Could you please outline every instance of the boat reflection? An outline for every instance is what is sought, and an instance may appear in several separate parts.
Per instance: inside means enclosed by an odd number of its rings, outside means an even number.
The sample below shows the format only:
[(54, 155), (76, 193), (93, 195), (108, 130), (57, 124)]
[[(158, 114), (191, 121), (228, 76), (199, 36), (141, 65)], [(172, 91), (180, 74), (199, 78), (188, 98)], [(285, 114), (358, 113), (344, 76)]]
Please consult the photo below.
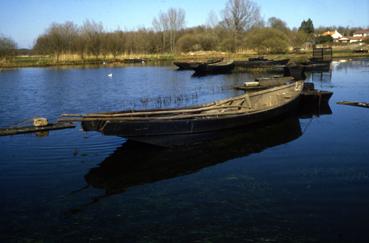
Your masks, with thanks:
[(331, 82), (332, 78), (332, 71), (330, 70), (331, 71), (317, 72), (312, 72), (311, 75), (311, 81), (316, 82)]
[(158, 181), (196, 172), (201, 169), (210, 166), (232, 159), (246, 156), (253, 153), (257, 153), (274, 146), (287, 143), (296, 139), (302, 135), (300, 124), (298, 116), (292, 116), (280, 120), (253, 127), (246, 130), (239, 129), (215, 134), (205, 143), (194, 146), (189, 146), (173, 148), (165, 148), (129, 141), (125, 143), (106, 159), (97, 167), (92, 169), (85, 175), (85, 179), (88, 184), (93, 187), (105, 190), (105, 195), (110, 195), (123, 192), (128, 188), (134, 186)]
[(100, 166), (90, 169), (85, 176), (87, 186), (74, 192), (79, 192), (90, 187), (105, 190), (102, 195), (94, 197), (88, 202), (76, 208), (71, 209), (67, 212), (74, 214), (80, 212), (82, 209), (94, 204), (107, 197), (125, 192), (128, 188), (193, 173), (207, 167), (222, 163), (232, 159), (248, 156), (248, 155), (261, 152), (266, 149), (293, 141), (302, 135), (302, 131), (299, 118), (309, 118), (325, 114), (332, 114), (328, 104), (327, 103), (324, 107), (329, 109), (321, 109), (319, 115), (315, 106), (311, 107), (306, 107), (297, 114), (291, 116), (246, 128), (208, 134), (206, 143), (195, 144), (191, 146), (187, 146), (168, 148), (130, 141), (125, 142), (112, 154), (101, 162)]

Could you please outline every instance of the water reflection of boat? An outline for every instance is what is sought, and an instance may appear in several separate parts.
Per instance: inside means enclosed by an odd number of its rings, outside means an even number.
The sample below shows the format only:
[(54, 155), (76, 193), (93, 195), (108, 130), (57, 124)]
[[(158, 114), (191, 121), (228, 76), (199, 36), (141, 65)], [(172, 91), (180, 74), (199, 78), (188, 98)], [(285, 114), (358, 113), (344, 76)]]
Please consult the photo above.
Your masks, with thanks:
[(217, 164), (232, 159), (246, 156), (253, 153), (257, 153), (274, 146), (287, 143), (296, 139), (302, 135), (299, 120), (297, 116), (293, 116), (245, 129), (240, 129), (220, 132), (213, 134), (213, 138), (206, 143), (198, 146), (188, 146), (173, 148), (163, 148), (130, 141), (126, 142), (111, 155), (107, 158), (97, 167), (92, 169), (86, 174), (85, 179), (88, 184), (96, 188), (104, 189), (107, 195), (124, 192), (128, 188), (134, 186), (188, 174), (195, 172), (203, 168)]
[[(79, 115), (71, 115), (76, 117), (71, 119), (77, 121), (82, 121), (82, 126), (85, 131), (99, 131), (106, 135), (110, 135), (121, 136), (136, 141), (165, 146), (181, 145), (186, 142), (186, 138), (201, 136), (205, 133), (246, 126), (272, 119), (276, 117), (284, 115), (297, 107), (303, 85), (303, 81), (298, 81), (294, 83), (252, 93), (239, 96), (197, 107), (180, 109), (158, 110), (132, 111), (103, 113)], [(72, 120), (67, 118), (63, 121)]]

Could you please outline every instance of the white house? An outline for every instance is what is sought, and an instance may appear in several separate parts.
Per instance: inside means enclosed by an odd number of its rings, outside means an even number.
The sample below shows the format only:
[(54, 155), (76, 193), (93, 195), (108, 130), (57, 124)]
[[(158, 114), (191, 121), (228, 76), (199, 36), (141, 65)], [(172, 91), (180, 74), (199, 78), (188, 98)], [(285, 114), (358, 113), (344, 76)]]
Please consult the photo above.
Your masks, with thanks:
[(338, 41), (339, 39), (343, 37), (343, 35), (341, 34), (336, 30), (332, 31), (327, 31), (322, 34), (322, 36), (331, 36), (334, 41)]
[(353, 37), (369, 37), (369, 29), (365, 29), (367, 30), (362, 30), (356, 31), (354, 32)]

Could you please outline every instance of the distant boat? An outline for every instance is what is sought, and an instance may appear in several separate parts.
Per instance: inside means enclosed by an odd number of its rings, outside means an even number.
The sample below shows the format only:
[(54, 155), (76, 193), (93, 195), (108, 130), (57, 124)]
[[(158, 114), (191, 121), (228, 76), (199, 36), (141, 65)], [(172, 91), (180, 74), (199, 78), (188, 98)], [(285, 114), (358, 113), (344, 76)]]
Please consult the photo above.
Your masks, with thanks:
[(209, 59), (205, 61), (192, 60), (188, 61), (177, 61), (172, 63), (177, 66), (179, 70), (190, 70), (198, 67), (199, 65), (204, 64), (211, 64), (220, 62), (224, 59), (222, 58), (218, 58), (214, 59)]
[(294, 83), (256, 92), (250, 94), (246, 93), (242, 95), (204, 105), (193, 107), (177, 109), (158, 109), (114, 112), (87, 114), (64, 114), (60, 120), (63, 121), (81, 121), (84, 131), (99, 131), (106, 135), (112, 135), (121, 136), (136, 141), (164, 146), (173, 146), (182, 144), (187, 140), (197, 136), (201, 136), (205, 133), (245, 126), (268, 120), (285, 114), (296, 108), (303, 88), (303, 81), (298, 81)]
[(259, 57), (255, 58), (250, 58), (247, 60), (237, 60), (234, 62), (236, 67), (251, 68), (262, 68), (275, 66), (280, 65), (286, 65), (289, 61), (289, 59), (273, 60), (266, 59), (262, 57)]
[(145, 59), (139, 58), (127, 58), (122, 60), (124, 61), (122, 62), (127, 63), (141, 63), (141, 64), (145, 62)]
[(106, 76), (111, 77), (114, 75), (111, 73)]
[(229, 73), (234, 69), (235, 65), (233, 60), (229, 60), (231, 61), (224, 61), (211, 64), (201, 64), (194, 68), (195, 73), (193, 74), (198, 75), (214, 74), (223, 73)]
[(328, 72), (330, 69), (330, 62), (323, 62), (315, 63), (317, 62), (306, 61), (308, 62), (303, 62), (291, 63), (285, 66), (284, 69), (284, 74), (288, 76), (292, 76), (297, 77), (305, 72)]

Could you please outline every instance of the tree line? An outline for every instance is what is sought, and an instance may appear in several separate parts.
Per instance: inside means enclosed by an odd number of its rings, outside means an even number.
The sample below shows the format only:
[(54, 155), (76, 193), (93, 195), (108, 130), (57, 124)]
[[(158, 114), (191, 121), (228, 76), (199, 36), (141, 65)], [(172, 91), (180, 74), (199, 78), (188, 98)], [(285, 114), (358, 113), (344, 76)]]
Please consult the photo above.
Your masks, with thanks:
[[(43, 34), (38, 37), (33, 48), (34, 53), (41, 54), (53, 54), (57, 61), (62, 54), (69, 54), (78, 55), (82, 60), (87, 57), (104, 58), (108, 56), (116, 58), (120, 55), (139, 54), (158, 54), (197, 51), (216, 51), (239, 52), (252, 49), (260, 53), (286, 53), (290, 47), (299, 47), (304, 43), (315, 40), (314, 34), (328, 28), (322, 27), (315, 29), (311, 19), (303, 20), (299, 28), (290, 29), (284, 21), (275, 17), (269, 18), (266, 22), (261, 18), (259, 6), (251, 0), (229, 0), (220, 15), (220, 20), (214, 12), (209, 15), (208, 23), (199, 27), (185, 28), (185, 11), (181, 9), (170, 8), (165, 12), (161, 12), (153, 19), (151, 28), (141, 28), (134, 31), (105, 31), (102, 23), (98, 23), (92, 20), (87, 20), (80, 26), (69, 21), (64, 23), (52, 23)], [(11, 55), (10, 50), (17, 48), (13, 40), (3, 37), (0, 40), (0, 56)], [(350, 34), (357, 29), (346, 27), (336, 27), (344, 34)]]

